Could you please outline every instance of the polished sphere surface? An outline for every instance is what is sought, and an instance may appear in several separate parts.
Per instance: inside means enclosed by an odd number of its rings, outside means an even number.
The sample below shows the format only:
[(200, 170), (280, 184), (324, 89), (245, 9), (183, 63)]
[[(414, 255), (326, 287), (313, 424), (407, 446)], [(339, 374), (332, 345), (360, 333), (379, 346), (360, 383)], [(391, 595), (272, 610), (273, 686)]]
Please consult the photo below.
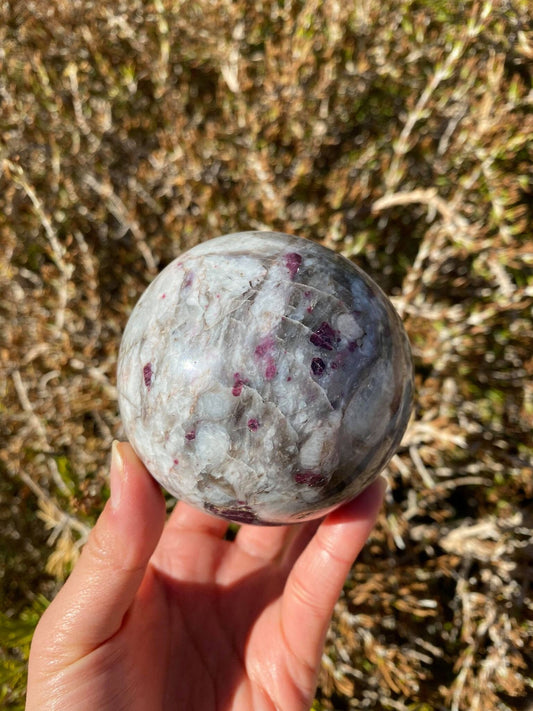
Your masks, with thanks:
[(413, 389), (411, 352), (400, 318), (380, 288), (349, 260), (310, 240), (272, 232), (245, 232), (223, 236), (201, 243), (171, 262), (150, 284), (137, 303), (127, 323), (120, 348), (117, 379), (120, 411), (127, 438), (154, 477), (172, 494), (198, 508), (239, 523), (264, 524), (294, 523), (321, 516), (356, 495), (375, 478), (397, 449), (410, 415)]

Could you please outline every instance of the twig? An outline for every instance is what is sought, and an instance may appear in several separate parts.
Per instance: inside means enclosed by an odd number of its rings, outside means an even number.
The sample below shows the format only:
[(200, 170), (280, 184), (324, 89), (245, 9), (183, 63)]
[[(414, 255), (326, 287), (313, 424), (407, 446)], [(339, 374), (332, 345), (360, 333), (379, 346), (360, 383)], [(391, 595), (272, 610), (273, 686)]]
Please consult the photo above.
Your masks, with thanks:
[(66, 250), (61, 244), (37, 194), (27, 179), (21, 166), (15, 164), (8, 159), (4, 158), (4, 168), (8, 169), (12, 176), (14, 182), (20, 186), (30, 200), (43, 227), (52, 251), (50, 256), (58, 269), (61, 277), (56, 288), (59, 299), (59, 305), (56, 311), (55, 325), (58, 332), (63, 329), (65, 321), (65, 312), (68, 301), (68, 283), (74, 270), (73, 265), (67, 263), (64, 258)]
[[(46, 429), (40, 419), (37, 415), (29, 398), (26, 387), (18, 370), (12, 371), (12, 379), (19, 401), (24, 412), (28, 414), (32, 428), (36, 433), (39, 446), (44, 453), (51, 454), (47, 436)], [(70, 493), (66, 485), (60, 476), (56, 461), (52, 456), (47, 456), (47, 464), (54, 482), (62, 493), (67, 495)]]
[(435, 488), (435, 483), (424, 464), (416, 446), (412, 444), (409, 448), (409, 453), (417, 471), (426, 487), (431, 489)]
[(122, 226), (124, 235), (130, 230), (137, 244), (137, 246), (150, 272), (154, 274), (157, 270), (158, 263), (148, 245), (136, 220), (130, 218), (126, 207), (111, 185), (105, 185), (90, 174), (85, 174), (84, 180), (88, 186), (94, 190), (99, 196), (105, 200), (108, 208), (111, 213)]

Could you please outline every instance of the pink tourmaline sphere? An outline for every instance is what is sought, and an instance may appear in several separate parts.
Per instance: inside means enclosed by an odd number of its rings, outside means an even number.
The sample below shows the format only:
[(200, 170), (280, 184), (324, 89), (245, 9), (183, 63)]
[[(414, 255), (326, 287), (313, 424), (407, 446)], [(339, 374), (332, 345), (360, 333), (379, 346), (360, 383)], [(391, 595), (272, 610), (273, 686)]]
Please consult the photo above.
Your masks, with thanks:
[(360, 493), (377, 475), (397, 449), (410, 415), (413, 386), (410, 348), (400, 318), (383, 292), (368, 276), (348, 260), (314, 242), (273, 232), (247, 232), (223, 236), (197, 245), (167, 266), (145, 291), (131, 314), (121, 343), (118, 368), (119, 407), (127, 437), (154, 477), (172, 494), (194, 506), (238, 523), (285, 524), (319, 517)]

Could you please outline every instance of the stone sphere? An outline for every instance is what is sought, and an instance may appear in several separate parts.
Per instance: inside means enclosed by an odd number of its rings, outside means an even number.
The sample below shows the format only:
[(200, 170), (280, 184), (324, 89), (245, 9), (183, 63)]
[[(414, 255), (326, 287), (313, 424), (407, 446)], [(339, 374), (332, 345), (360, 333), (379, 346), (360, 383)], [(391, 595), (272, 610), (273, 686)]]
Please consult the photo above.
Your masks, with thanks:
[(410, 347), (400, 319), (384, 292), (361, 270), (337, 253), (307, 239), (271, 232), (245, 232), (219, 237), (198, 245), (171, 262), (151, 283), (134, 308), (123, 335), (118, 362), (119, 405), (126, 436), (155, 479), (180, 500), (228, 520), (250, 524), (287, 524), (319, 517), (354, 497), (376, 477), (396, 450), (410, 417), (413, 386)]

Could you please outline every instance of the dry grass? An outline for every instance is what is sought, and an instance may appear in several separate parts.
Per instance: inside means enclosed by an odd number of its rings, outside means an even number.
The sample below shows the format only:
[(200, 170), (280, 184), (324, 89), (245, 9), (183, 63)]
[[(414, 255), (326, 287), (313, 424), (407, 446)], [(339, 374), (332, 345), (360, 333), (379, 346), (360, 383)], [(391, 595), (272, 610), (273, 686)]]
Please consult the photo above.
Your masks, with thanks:
[(261, 1), (239, 0), (17, 1), (0, 2), (0, 535), (0, 698), (8, 709), (22, 708), (27, 633), (46, 594), (49, 599), (70, 569), (107, 496), (108, 453), (112, 438), (121, 435), (114, 384), (117, 347), (129, 310), (151, 277), (183, 248), (219, 234), (249, 228), (270, 228), (312, 237), (354, 259), (391, 294), (411, 336), (416, 364), (417, 410), (401, 448), (387, 470), (391, 486), (381, 520), (338, 605), (326, 647), (315, 709), (491, 711), (532, 707), (533, 399), (532, 88), (533, 31), (528, 0), (451, 3), (439, 0)]

